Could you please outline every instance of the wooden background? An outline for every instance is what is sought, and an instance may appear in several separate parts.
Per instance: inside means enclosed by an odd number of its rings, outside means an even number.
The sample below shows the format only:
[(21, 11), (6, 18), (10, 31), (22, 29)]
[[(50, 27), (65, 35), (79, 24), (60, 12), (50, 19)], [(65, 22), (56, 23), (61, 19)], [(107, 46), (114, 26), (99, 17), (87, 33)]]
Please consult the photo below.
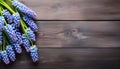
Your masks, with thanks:
[(120, 4), (120, 0), (20, 0), (20, 1), (28, 6), (32, 9), (37, 13), (36, 23), (37, 23), (39, 28), (39, 32), (37, 34), (37, 39), (36, 43), (39, 49), (40, 59), (39, 63), (35, 64), (32, 63), (31, 60), (28, 55), (25, 51), (20, 55), (18, 55), (17, 60), (16, 62), (9, 65), (0, 64), (0, 69), (120, 69), (120, 20), (119, 22), (120, 16), (120, 7), (119, 9)]

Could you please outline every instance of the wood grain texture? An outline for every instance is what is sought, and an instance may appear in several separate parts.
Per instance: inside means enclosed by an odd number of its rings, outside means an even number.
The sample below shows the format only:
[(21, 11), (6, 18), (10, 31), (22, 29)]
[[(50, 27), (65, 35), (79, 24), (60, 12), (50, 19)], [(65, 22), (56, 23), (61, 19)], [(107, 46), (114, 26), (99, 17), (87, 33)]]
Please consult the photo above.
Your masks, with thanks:
[(36, 42), (39, 52), (40, 60), (37, 64), (33, 64), (29, 55), (29, 53), (26, 53), (24, 49), (23, 52), (21, 55), (17, 55), (17, 61), (9, 65), (5, 65), (1, 63), (0, 64), (0, 69), (82, 69), (120, 69), (120, 32), (119, 26), (120, 28), (120, 21), (38, 21), (36, 22), (39, 28), (39, 32), (37, 34), (37, 42)]
[(87, 48), (89, 49), (76, 48), (72, 49), (68, 48), (39, 48), (39, 52), (41, 57), (40, 56), (40, 60), (38, 64), (35, 64), (31, 63), (31, 61), (27, 53), (23, 52), (22, 56), (23, 54), (24, 56), (18, 58), (18, 60), (14, 63), (10, 65), (5, 66), (7, 65), (0, 64), (0, 69), (81, 69), (79, 68), (86, 69), (118, 69), (120, 68), (119, 64), (120, 66), (120, 52), (119, 54), (120, 50), (118, 49), (95, 49)]
[(118, 0), (113, 1), (115, 0), (20, 0), (21, 2), (25, 4), (32, 9), (37, 13), (37, 20), (116, 20), (120, 19), (120, 1)]
[(120, 30), (120, 22), (118, 21), (40, 21), (40, 22), (38, 21), (37, 23), (39, 27), (40, 30), (39, 31), (36, 44), (41, 47), (105, 47), (103, 48), (108, 47), (120, 47), (120, 32), (119, 34)]

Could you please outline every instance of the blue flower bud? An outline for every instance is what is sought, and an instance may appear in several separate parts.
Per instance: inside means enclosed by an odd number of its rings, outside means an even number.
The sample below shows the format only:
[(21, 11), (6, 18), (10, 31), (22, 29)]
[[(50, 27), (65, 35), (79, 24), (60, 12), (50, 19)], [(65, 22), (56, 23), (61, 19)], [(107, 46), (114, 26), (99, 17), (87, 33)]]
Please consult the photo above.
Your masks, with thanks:
[(39, 55), (38, 57), (39, 53), (38, 55), (38, 50), (36, 46), (36, 45), (32, 46), (30, 48), (30, 55), (31, 57), (33, 62), (37, 62), (39, 59)]
[(10, 12), (6, 9), (2, 11), (3, 16), (4, 16), (8, 23), (12, 23), (12, 16)]
[(0, 16), (0, 31), (4, 30), (4, 20), (5, 20), (3, 16)]
[(36, 17), (36, 13), (29, 8), (25, 5), (20, 2), (19, 2), (15, 0), (13, 0), (12, 3), (13, 7), (14, 6), (21, 12), (32, 18), (35, 18)]
[(15, 48), (16, 53), (20, 54), (21, 52), (22, 54), (22, 49), (20, 45), (18, 43), (14, 43), (13, 45), (12, 43), (14, 50)]
[(32, 30), (32, 31), (37, 32), (38, 31), (38, 27), (37, 26), (33, 20), (32, 18), (25, 16), (24, 15), (23, 19), (26, 23)]
[(2, 32), (0, 32), (0, 45), (2, 45), (2, 40), (3, 36), (2, 38)]
[(18, 13), (16, 13), (12, 15), (12, 18), (14, 23), (16, 27), (19, 27), (20, 25), (20, 14)]
[(5, 29), (11, 40), (16, 41), (18, 40), (16, 34), (11, 25), (7, 24), (5, 27)]
[(15, 61), (16, 59), (15, 53), (11, 45), (7, 45), (9, 46), (6, 46), (6, 50), (9, 58), (10, 58), (11, 61)]
[(33, 31), (29, 28), (27, 29), (26, 30), (26, 31), (29, 37), (32, 41), (33, 41), (37, 40), (35, 39), (35, 35)]
[(22, 35), (23, 45), (27, 52), (31, 51), (30, 50), (30, 42), (26, 36), (25, 34)]
[(5, 64), (9, 64), (10, 62), (9, 58), (6, 51), (2, 51), (1, 54), (2, 60)]

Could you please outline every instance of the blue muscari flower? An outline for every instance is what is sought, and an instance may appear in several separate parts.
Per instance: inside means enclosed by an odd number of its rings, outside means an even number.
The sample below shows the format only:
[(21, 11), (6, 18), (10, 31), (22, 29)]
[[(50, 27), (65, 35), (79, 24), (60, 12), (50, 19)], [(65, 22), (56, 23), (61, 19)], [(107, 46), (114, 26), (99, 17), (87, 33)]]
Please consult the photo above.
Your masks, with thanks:
[(23, 45), (27, 52), (31, 51), (30, 50), (30, 42), (26, 36), (25, 34), (22, 35)]
[(23, 19), (30, 28), (35, 32), (39, 31), (38, 30), (38, 27), (37, 26), (33, 20), (32, 18), (25, 16), (24, 15)]
[(3, 16), (0, 16), (0, 30), (1, 32), (4, 28), (4, 20), (5, 20)]
[(13, 23), (11, 24), (10, 24), (15, 32), (16, 34), (16, 32), (20, 31), (19, 28), (18, 29), (14, 23)]
[(1, 52), (2, 61), (6, 64), (9, 64), (10, 62), (7, 52), (5, 50)]
[(20, 46), (23, 42), (22, 39), (22, 36), (20, 32), (17, 31), (15, 32), (18, 39), (17, 42)]
[(18, 54), (22, 53), (22, 49), (19, 43), (15, 43), (11, 45), (13, 46), (13, 47), (17, 54), (18, 52)]
[(16, 27), (19, 27), (20, 25), (20, 14), (18, 12), (14, 14), (13, 13), (12, 18), (14, 23)]
[(0, 32), (0, 45), (2, 45), (2, 32)]
[(33, 31), (29, 28), (27, 28), (26, 31), (29, 37), (32, 41), (33, 41), (37, 40), (35, 39), (35, 35)]
[(30, 55), (31, 57), (33, 62), (37, 62), (39, 59), (39, 55), (38, 57), (39, 53), (38, 55), (38, 50), (36, 46), (36, 45), (32, 46), (30, 48)]
[(17, 37), (16, 34), (11, 25), (7, 24), (5, 27), (5, 29), (11, 40), (16, 41), (17, 41)]
[(12, 16), (10, 12), (6, 9), (2, 11), (3, 16), (4, 16), (8, 23), (12, 23)]
[(14, 6), (21, 12), (32, 18), (35, 18), (36, 17), (36, 13), (29, 8), (25, 5), (20, 2), (16, 1), (18, 0), (13, 0), (12, 3), (13, 7)]
[(15, 52), (19, 54), (22, 53), (22, 49), (19, 42), (18, 41), (14, 42), (14, 41), (10, 39), (10, 43), (11, 45), (15, 51)]
[(11, 61), (15, 61), (16, 59), (15, 53), (11, 45), (7, 45), (9, 46), (6, 46), (6, 49), (8, 56)]

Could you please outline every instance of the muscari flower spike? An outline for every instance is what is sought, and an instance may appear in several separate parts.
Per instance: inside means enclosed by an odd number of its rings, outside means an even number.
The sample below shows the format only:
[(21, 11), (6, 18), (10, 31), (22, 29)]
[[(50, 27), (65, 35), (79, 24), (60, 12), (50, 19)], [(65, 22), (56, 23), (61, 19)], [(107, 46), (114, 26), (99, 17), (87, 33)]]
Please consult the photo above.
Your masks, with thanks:
[(5, 29), (11, 40), (16, 41), (17, 41), (17, 37), (16, 34), (11, 25), (7, 24), (5, 27)]
[(5, 50), (1, 52), (1, 56), (2, 58), (1, 57), (2, 61), (6, 64), (9, 64), (10, 62), (7, 52)]
[(30, 42), (25, 34), (22, 35), (23, 45), (27, 52), (31, 51), (30, 50)]
[(39, 59), (38, 53), (38, 49), (37, 49), (36, 45), (32, 46), (30, 48), (30, 55), (32, 59), (33, 62), (37, 62)]
[(27, 16), (24, 16), (23, 19), (26, 23), (32, 30), (32, 31), (37, 32), (38, 31), (38, 27), (37, 26), (33, 20), (33, 19)]
[(20, 14), (18, 12), (12, 15), (12, 17), (13, 21), (15, 25), (15, 27), (19, 27), (20, 25)]
[(29, 28), (27, 28), (26, 31), (29, 37), (32, 41), (33, 41), (37, 40), (35, 39), (35, 35), (33, 31)]
[(17, 39), (18, 38), (17, 42), (20, 46), (23, 42), (22, 39), (22, 36), (20, 32), (16, 32)]
[(6, 9), (2, 11), (3, 16), (4, 16), (8, 23), (12, 23), (12, 16), (10, 12)]
[(4, 20), (5, 20), (3, 16), (0, 16), (0, 31), (4, 30)]
[(21, 52), (22, 54), (22, 49), (20, 45), (18, 43), (14, 43), (13, 45), (12, 43), (14, 50), (15, 48), (16, 53), (20, 54)]
[(22, 53), (22, 49), (19, 42), (18, 41), (14, 41), (10, 39), (10, 43), (11, 45), (15, 51), (15, 52), (19, 54)]
[(13, 0), (12, 3), (13, 7), (14, 6), (21, 12), (32, 18), (36, 18), (36, 13), (29, 8), (25, 5), (20, 2), (16, 1), (18, 0)]
[(6, 49), (8, 56), (11, 61), (15, 61), (16, 59), (15, 53), (11, 45), (7, 45), (9, 46), (6, 46)]
[(2, 45), (2, 40), (3, 36), (2, 38), (2, 32), (0, 32), (0, 45)]

